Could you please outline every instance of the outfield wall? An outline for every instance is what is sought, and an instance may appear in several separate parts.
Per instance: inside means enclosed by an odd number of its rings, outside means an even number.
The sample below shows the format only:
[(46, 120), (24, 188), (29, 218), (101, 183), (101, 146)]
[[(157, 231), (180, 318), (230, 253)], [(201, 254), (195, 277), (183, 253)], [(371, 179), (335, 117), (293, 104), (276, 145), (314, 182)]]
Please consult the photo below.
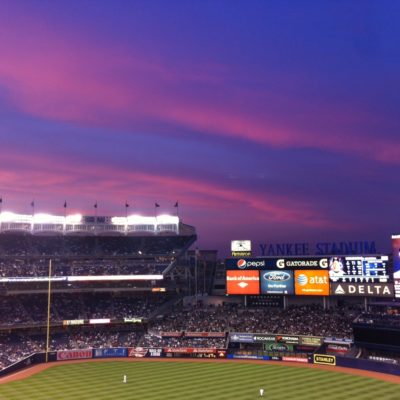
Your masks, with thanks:
[[(392, 364), (369, 360), (350, 358), (339, 356), (323, 354), (310, 354), (306, 357), (294, 354), (291, 356), (272, 356), (262, 355), (258, 353), (245, 352), (229, 352), (225, 349), (209, 348), (186, 348), (186, 347), (174, 348), (168, 347), (164, 348), (120, 347), (118, 348), (82, 349), (57, 351), (48, 353), (48, 361), (87, 360), (93, 359), (120, 358), (188, 358), (227, 359), (237, 360), (240, 359), (255, 360), (276, 361), (304, 363), (312, 363), (320, 365), (331, 365), (333, 370), (335, 366), (345, 367), (395, 375), (400, 376), (400, 365)], [(33, 354), (19, 361), (0, 371), (0, 377), (16, 372), (34, 365), (46, 362), (46, 352)]]

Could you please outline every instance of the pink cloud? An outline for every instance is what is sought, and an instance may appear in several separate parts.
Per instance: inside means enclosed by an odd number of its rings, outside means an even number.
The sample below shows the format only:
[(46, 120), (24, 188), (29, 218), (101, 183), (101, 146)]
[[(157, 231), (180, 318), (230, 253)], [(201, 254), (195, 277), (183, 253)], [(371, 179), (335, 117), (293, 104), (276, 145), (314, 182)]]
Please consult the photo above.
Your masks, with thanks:
[[(136, 199), (150, 199), (167, 204), (179, 198), (180, 203), (190, 205), (191, 213), (214, 212), (218, 211), (221, 217), (234, 213), (237, 222), (242, 218), (246, 220), (255, 219), (259, 222), (270, 222), (293, 223), (310, 227), (333, 227), (337, 222), (329, 220), (319, 212), (306, 204), (277, 196), (238, 188), (233, 188), (196, 179), (169, 175), (155, 175), (139, 171), (129, 171), (111, 166), (98, 164), (87, 164), (82, 161), (63, 160), (59, 157), (52, 157), (43, 158), (20, 152), (6, 151), (0, 161), (0, 166), (3, 172), (0, 176), (0, 185), (3, 191), (3, 198), (7, 199), (7, 204), (18, 204), (24, 196), (27, 204), (34, 198), (51, 207), (50, 201), (69, 199), (87, 205), (96, 200), (107, 205), (109, 212), (113, 212), (127, 199), (132, 199), (138, 209), (146, 205), (142, 203), (136, 204)], [(159, 198), (154, 199), (154, 193), (160, 193)], [(244, 210), (240, 214), (237, 210)]]
[[(221, 65), (192, 66), (184, 68), (132, 51), (101, 47), (70, 32), (64, 36), (38, 21), (27, 19), (22, 29), (13, 21), (6, 21), (3, 17), (0, 41), (0, 84), (6, 88), (13, 103), (24, 112), (44, 118), (108, 127), (130, 126), (136, 121), (157, 120), (180, 125), (188, 129), (228, 137), (241, 138), (268, 146), (316, 148), (344, 153), (355, 153), (384, 162), (399, 163), (400, 141), (377, 136), (362, 140), (362, 133), (349, 134), (341, 131), (328, 134), (294, 126), (278, 118), (264, 116), (259, 112), (252, 112), (250, 106), (261, 99), (265, 104), (273, 104), (278, 101), (290, 105), (294, 109), (298, 100), (280, 98), (281, 94), (261, 93), (257, 90), (249, 91), (234, 88), (225, 80), (226, 74), (235, 78), (235, 71)], [(351, 122), (369, 120), (371, 116), (336, 108), (327, 110), (322, 107), (314, 109), (310, 105), (304, 118), (324, 119), (326, 126), (334, 125), (335, 121)], [(178, 92), (182, 85), (188, 82), (207, 85), (208, 91), (201, 96), (192, 96)], [(226, 93), (224, 101), (214, 102), (213, 93)], [(289, 121), (291, 109), (287, 112)], [(244, 108), (242, 104), (251, 105)]]

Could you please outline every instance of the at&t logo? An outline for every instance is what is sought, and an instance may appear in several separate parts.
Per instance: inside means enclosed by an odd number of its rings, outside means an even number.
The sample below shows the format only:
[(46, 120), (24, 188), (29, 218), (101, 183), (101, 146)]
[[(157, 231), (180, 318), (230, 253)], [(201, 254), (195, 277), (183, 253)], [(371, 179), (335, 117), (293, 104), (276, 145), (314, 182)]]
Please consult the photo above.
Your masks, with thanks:
[(297, 278), (297, 283), (302, 286), (306, 285), (308, 282), (308, 277), (304, 274), (299, 274)]

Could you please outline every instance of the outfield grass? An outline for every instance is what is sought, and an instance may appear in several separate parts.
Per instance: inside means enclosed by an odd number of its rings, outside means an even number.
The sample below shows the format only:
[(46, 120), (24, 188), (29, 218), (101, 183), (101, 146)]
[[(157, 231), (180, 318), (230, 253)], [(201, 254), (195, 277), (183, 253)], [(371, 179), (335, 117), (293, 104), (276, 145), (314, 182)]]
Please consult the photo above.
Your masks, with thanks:
[[(83, 400), (101, 400), (105, 399), (122, 400), (128, 399), (153, 400), (181, 399), (190, 400), (211, 399), (228, 400), (260, 399), (259, 389), (264, 387), (265, 393), (263, 398), (267, 400), (346, 400), (400, 400), (400, 385), (369, 378), (332, 371), (268, 364), (223, 363), (155, 362), (133, 362), (114, 361), (110, 362), (82, 363), (57, 365), (38, 374), (22, 380), (0, 385), (0, 400), (34, 400), (39, 399), (56, 400), (60, 399)], [(122, 383), (124, 373), (128, 378), (128, 384)]]

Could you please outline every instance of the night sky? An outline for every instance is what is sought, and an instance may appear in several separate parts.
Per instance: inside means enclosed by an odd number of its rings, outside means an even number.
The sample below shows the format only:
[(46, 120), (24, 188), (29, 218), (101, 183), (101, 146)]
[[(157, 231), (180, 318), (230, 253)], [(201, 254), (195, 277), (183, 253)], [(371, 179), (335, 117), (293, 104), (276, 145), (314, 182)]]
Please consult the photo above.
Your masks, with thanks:
[(0, 5), (0, 190), (3, 211), (30, 213), (30, 202), (35, 199), (35, 211), (63, 215), (63, 204), (66, 199), (69, 213), (93, 214), (96, 200), (99, 214), (124, 216), (126, 199), (132, 214), (154, 215), (154, 202), (160, 203), (159, 213), (174, 213), (177, 200), (182, 221), (197, 228), (199, 248), (218, 249), (221, 255), (228, 254), (231, 239), (252, 239), (255, 243), (357, 240), (376, 240), (378, 251), (389, 252), (391, 234), (400, 232), (400, 177), (400, 1), (297, 1), (271, 0), (115, 1), (1, 0)]

